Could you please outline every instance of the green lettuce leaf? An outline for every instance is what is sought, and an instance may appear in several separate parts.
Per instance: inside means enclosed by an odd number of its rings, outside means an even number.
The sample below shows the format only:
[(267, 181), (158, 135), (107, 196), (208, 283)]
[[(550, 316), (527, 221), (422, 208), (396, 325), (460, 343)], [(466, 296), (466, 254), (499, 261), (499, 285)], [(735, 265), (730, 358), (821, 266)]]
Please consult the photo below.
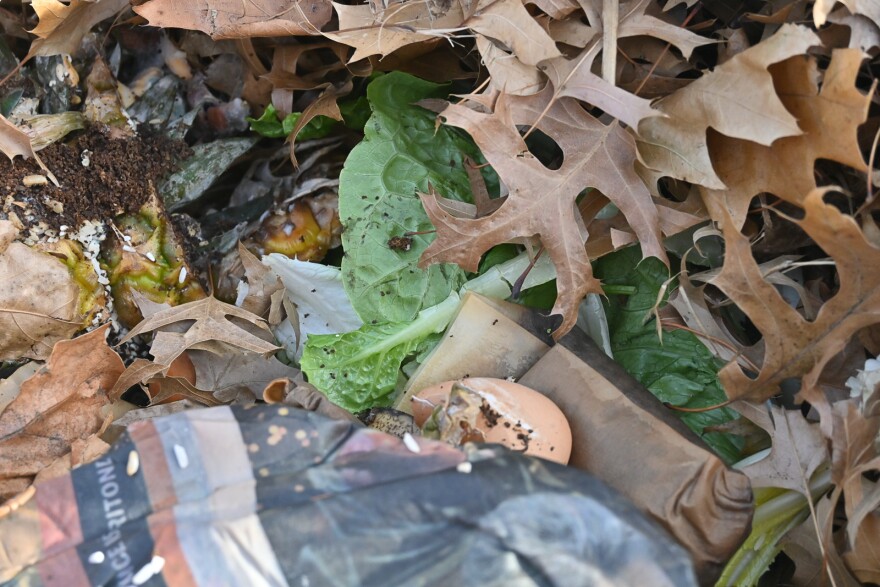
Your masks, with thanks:
[[(386, 322), (375, 320), (367, 322), (357, 330), (343, 334), (309, 335), (306, 341), (300, 365), (308, 380), (336, 404), (354, 412), (377, 406), (389, 404), (401, 374), (401, 365), (409, 357), (423, 355), (437, 344), (441, 333), (455, 316), (459, 306), (460, 294), (454, 291), (440, 303), (420, 311), (413, 321)], [(466, 283), (460, 291), (470, 290), (480, 294), (501, 299), (509, 297), (514, 283), (530, 263), (529, 255), (522, 253), (513, 258), (486, 269), (484, 273)], [(555, 279), (555, 269), (548, 256), (544, 255), (535, 264), (522, 286), (527, 290)]]
[(390, 405), (390, 395), (399, 380), (401, 363), (409, 356), (420, 353), (437, 343), (438, 339), (435, 335), (445, 329), (458, 308), (459, 298), (454, 292), (442, 303), (422, 311), (414, 321), (366, 324), (357, 330), (342, 334), (310, 335), (307, 340), (301, 361), (301, 368), (308, 376), (309, 382), (317, 387), (334, 403), (354, 413), (372, 407)]
[[(726, 396), (717, 378), (717, 372), (723, 365), (692, 333), (682, 330), (664, 330), (662, 344), (657, 333), (655, 318), (648, 316), (657, 299), (661, 287), (669, 278), (668, 268), (656, 258), (641, 259), (641, 251), (637, 245), (600, 258), (594, 265), (594, 273), (605, 285), (635, 287), (634, 293), (626, 296), (610, 296), (606, 305), (606, 311), (614, 359), (662, 401), (675, 406), (694, 408), (716, 405), (726, 401)], [(717, 432), (704, 432), (705, 427), (716, 426), (737, 418), (737, 413), (728, 407), (705, 412), (695, 413), (678, 413), (683, 421), (698, 434), (725, 460), (732, 463), (740, 458), (741, 441), (737, 437)], [(665, 297), (674, 290), (677, 284), (671, 283)]]
[[(417, 268), (419, 256), (433, 239), (433, 234), (413, 235), (410, 250), (389, 247), (389, 240), (409, 232), (431, 232), (433, 228), (416, 193), (428, 191), (429, 184), (447, 198), (470, 201), (470, 185), (463, 165), (466, 157), (480, 161), (481, 156), (471, 140), (456, 129), (435, 125), (435, 114), (414, 104), (428, 98), (446, 98), (450, 86), (431, 83), (400, 72), (393, 72), (373, 80), (366, 91), (373, 114), (364, 128), (365, 138), (349, 155), (340, 177), (339, 204), (340, 216), (345, 229), (342, 239), (345, 255), (342, 262), (343, 282), (356, 311), (365, 322), (403, 322), (414, 319), (421, 310), (441, 302), (465, 282), (465, 273), (455, 265), (434, 265), (424, 270)], [(488, 170), (485, 175), (490, 193), (497, 190), (497, 178)]]
[[(274, 106), (270, 104), (259, 119), (249, 117), (245, 119), (250, 123), (250, 129), (265, 137), (272, 138), (284, 138), (291, 134), (302, 114), (301, 112), (295, 112), (288, 115), (283, 119), (279, 120), (277, 111)], [(336, 127), (337, 121), (320, 114), (308, 122), (298, 133), (297, 140), (301, 141), (325, 137)]]

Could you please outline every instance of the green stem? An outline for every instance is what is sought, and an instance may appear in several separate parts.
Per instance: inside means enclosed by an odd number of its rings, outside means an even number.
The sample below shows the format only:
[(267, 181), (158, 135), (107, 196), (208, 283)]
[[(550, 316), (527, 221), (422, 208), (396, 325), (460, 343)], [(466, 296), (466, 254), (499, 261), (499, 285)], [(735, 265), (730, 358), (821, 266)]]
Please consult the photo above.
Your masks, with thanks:
[[(802, 493), (792, 490), (787, 490), (758, 505), (753, 520), (751, 533), (740, 548), (729, 561), (715, 587), (740, 586), (754, 586), (781, 550), (780, 542), (787, 533), (805, 521), (810, 515), (808, 500)], [(815, 473), (809, 484), (809, 492), (814, 503), (832, 487), (830, 468)]]

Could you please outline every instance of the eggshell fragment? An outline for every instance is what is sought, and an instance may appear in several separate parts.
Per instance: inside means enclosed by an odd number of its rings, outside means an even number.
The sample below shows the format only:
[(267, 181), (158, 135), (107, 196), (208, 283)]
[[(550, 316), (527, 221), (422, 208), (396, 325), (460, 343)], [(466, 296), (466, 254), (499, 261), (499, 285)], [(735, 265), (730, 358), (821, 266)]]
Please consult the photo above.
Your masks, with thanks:
[(467, 439), (501, 444), (531, 455), (567, 465), (571, 453), (572, 443), (570, 426), (561, 410), (546, 396), (528, 387), (506, 380), (491, 378), (468, 378), (460, 381), (450, 381), (431, 386), (418, 392), (412, 400), (412, 412), (417, 426), (422, 427), (437, 406), (446, 406), (454, 384), (458, 383), (480, 395), (483, 401), (476, 424), (478, 438)]

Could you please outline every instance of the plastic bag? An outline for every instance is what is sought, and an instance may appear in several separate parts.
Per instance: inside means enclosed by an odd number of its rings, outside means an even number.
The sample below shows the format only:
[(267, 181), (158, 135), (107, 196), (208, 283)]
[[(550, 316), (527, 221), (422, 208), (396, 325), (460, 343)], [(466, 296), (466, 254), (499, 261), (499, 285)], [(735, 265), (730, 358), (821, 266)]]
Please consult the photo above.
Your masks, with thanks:
[(404, 439), (283, 405), (195, 409), (132, 424), (107, 455), (68, 474), (40, 484), (8, 506), (0, 519), (0, 578), (13, 584), (73, 587), (89, 585), (248, 586), (354, 586), (435, 585), (487, 586), (696, 585), (687, 553), (618, 494), (584, 472), (531, 458), (494, 445), (470, 446), (465, 452), (439, 442), (408, 436)]

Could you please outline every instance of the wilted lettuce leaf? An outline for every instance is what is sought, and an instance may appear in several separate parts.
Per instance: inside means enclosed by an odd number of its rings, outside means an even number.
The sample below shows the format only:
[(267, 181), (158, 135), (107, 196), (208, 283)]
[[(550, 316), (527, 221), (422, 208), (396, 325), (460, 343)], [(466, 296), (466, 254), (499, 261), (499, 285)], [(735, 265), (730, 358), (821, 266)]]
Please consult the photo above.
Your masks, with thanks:
[[(607, 316), (614, 359), (662, 401), (672, 405), (693, 408), (715, 405), (725, 401), (726, 397), (716, 374), (722, 365), (692, 333), (682, 330), (664, 330), (662, 341), (658, 338), (655, 318), (645, 321), (646, 316), (655, 304), (660, 287), (669, 277), (668, 269), (656, 258), (641, 259), (641, 252), (637, 245), (603, 257), (594, 264), (595, 275), (602, 280), (603, 285), (635, 287), (635, 293), (628, 296), (610, 296), (606, 305)], [(737, 418), (737, 413), (728, 407), (700, 413), (679, 413), (683, 421), (698, 434), (721, 456), (730, 463), (739, 460), (741, 443), (737, 437), (715, 432), (704, 433), (704, 427), (715, 426)], [(674, 290), (675, 284), (671, 284), (666, 296)]]
[(437, 334), (447, 326), (458, 306), (458, 296), (452, 295), (443, 302), (420, 313), (417, 320), (406, 322), (367, 323), (357, 330), (343, 334), (309, 335), (301, 360), (301, 367), (311, 382), (334, 403), (353, 412), (388, 404), (391, 393), (397, 384), (401, 365), (408, 356), (419, 354), (431, 349), (438, 341)]
[[(424, 271), (416, 266), (420, 255), (434, 238), (433, 234), (415, 235), (408, 251), (389, 247), (388, 240), (408, 233), (434, 230), (417, 196), (418, 191), (427, 192), (429, 184), (447, 198), (469, 201), (471, 190), (463, 164), (466, 157), (480, 161), (479, 153), (470, 139), (455, 129), (435, 125), (435, 114), (413, 104), (425, 98), (446, 98), (450, 87), (429, 82), (396, 71), (375, 79), (368, 86), (367, 95), (373, 114), (364, 128), (365, 139), (350, 152), (340, 178), (339, 209), (344, 226), (343, 247), (346, 252), (342, 265), (344, 287), (363, 321), (401, 322), (413, 319), (420, 310), (439, 303), (464, 282), (466, 274), (455, 265), (434, 265)], [(497, 188), (497, 179), (487, 172), (490, 193)]]

